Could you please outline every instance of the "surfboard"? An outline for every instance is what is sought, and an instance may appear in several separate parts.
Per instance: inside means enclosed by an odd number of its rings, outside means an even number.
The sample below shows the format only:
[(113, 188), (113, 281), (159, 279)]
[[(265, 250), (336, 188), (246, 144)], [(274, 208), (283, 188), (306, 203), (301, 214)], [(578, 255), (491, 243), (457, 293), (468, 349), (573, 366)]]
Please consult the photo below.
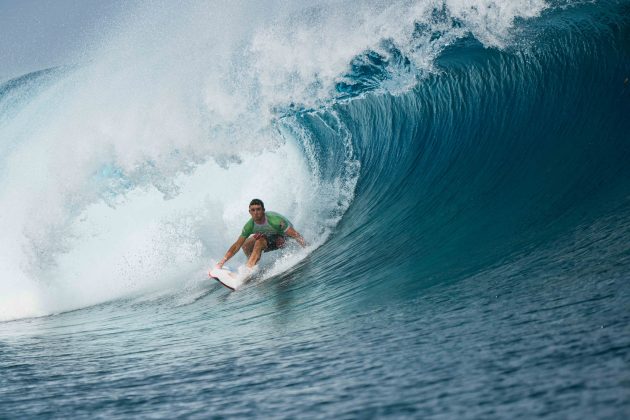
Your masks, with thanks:
[(215, 279), (224, 286), (229, 289), (233, 291), (239, 288), (244, 282), (244, 278), (238, 274), (231, 271), (231, 270), (224, 268), (218, 268), (214, 267), (209, 273), (209, 277)]

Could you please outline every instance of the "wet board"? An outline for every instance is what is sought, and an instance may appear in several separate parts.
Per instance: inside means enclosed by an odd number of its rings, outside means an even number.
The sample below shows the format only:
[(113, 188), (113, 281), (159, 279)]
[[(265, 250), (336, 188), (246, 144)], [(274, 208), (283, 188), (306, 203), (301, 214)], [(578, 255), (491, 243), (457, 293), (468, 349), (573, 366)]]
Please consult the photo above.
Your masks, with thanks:
[(213, 268), (209, 273), (209, 277), (216, 280), (226, 287), (233, 291), (237, 289), (242, 285), (244, 281), (243, 277), (225, 268)]

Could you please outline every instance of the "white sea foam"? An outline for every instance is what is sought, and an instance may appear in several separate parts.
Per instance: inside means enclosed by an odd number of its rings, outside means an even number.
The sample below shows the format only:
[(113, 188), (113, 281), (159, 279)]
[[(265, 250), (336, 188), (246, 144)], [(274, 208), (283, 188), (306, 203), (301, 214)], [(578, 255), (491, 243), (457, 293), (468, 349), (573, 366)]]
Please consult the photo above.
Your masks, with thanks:
[[(104, 36), (82, 51), (78, 67), (17, 102), (0, 116), (0, 138), (6, 147), (0, 155), (0, 235), (0, 320), (55, 313), (181, 282), (183, 277), (197, 275), (211, 258), (220, 256), (238, 235), (247, 217), (247, 202), (255, 196), (264, 199), (268, 208), (287, 215), (314, 246), (322, 243), (352, 200), (359, 170), (349, 136), (341, 128), (339, 140), (346, 155), (337, 173), (323, 181), (311, 149), (317, 140), (295, 127), (277, 130), (292, 122), (274, 123), (275, 111), (293, 103), (317, 107), (335, 95), (335, 86), (348, 71), (352, 59), (368, 50), (385, 53), (383, 41), (393, 44), (420, 69), (430, 69), (433, 58), (445, 45), (469, 31), (488, 46), (504, 46), (515, 18), (536, 16), (546, 5), (542, 0), (398, 1), (339, 2), (331, 0), (312, 5), (308, 2), (218, 2), (194, 4), (154, 3), (129, 11)], [(416, 32), (420, 23), (443, 34), (439, 41), (430, 41)], [(282, 260), (269, 272), (276, 273), (289, 268), (304, 256)]]

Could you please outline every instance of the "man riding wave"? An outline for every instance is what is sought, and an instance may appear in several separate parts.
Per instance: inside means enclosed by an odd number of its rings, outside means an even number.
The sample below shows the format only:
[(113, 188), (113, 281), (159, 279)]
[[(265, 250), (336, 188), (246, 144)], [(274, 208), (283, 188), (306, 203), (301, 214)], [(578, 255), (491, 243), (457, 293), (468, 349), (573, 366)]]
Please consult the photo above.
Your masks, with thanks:
[(220, 268), (242, 248), (248, 259), (245, 266), (251, 270), (259, 261), (263, 252), (273, 251), (284, 247), (286, 243), (286, 237), (288, 236), (295, 239), (302, 247), (306, 246), (304, 239), (293, 227), (290, 221), (285, 217), (275, 212), (265, 212), (264, 203), (259, 199), (253, 199), (249, 205), (249, 211), (251, 218), (244, 226), (240, 235), (236, 241), (227, 251), (223, 259), (218, 262), (216, 267)]

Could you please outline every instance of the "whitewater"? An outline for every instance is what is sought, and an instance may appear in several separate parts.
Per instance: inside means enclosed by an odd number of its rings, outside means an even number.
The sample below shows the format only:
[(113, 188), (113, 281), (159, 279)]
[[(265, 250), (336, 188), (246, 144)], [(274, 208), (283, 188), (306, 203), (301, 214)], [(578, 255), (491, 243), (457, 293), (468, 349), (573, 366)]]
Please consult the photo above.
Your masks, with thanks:
[[(626, 418), (630, 413), (630, 117), (630, 1), (498, 0), (332, 1), (140, 2), (121, 5), (118, 15), (88, 39), (66, 64), (0, 79), (0, 418), (174, 417), (455, 418)], [(259, 273), (241, 289), (233, 293), (207, 278), (207, 272), (237, 238), (248, 217), (247, 205), (252, 198), (262, 198), (267, 209), (286, 215), (309, 244), (263, 255)], [(244, 264), (242, 252), (229, 265)]]

